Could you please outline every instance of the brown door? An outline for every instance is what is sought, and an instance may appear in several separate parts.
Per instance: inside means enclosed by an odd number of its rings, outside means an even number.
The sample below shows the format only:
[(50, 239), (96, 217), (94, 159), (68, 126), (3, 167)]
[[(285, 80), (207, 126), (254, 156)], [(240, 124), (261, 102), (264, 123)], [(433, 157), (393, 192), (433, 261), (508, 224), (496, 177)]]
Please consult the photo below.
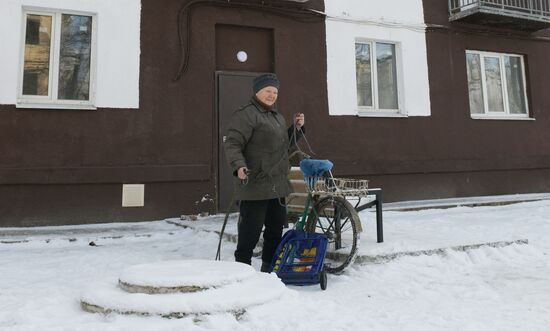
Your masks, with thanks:
[[(216, 72), (217, 88), (217, 107), (218, 129), (218, 193), (218, 207), (218, 211), (225, 212), (230, 204), (234, 189), (234, 178), (225, 157), (223, 146), (223, 141), (227, 131), (227, 127), (232, 114), (236, 110), (241, 106), (246, 104), (252, 96), (252, 81), (259, 74), (255, 73), (240, 73)], [(234, 202), (232, 206), (232, 211), (236, 211), (236, 205)]]
[[(216, 102), (218, 132), (217, 147), (217, 176), (217, 210), (224, 213), (230, 204), (234, 189), (234, 179), (227, 163), (223, 149), (223, 138), (226, 133), (228, 122), (233, 112), (243, 105), (247, 103), (252, 96), (252, 81), (260, 73), (274, 71), (274, 31), (269, 28), (216, 24), (216, 72), (217, 104)], [(236, 55), (241, 51), (247, 54), (246, 58), (239, 60)], [(237, 210), (234, 204), (232, 210)]]

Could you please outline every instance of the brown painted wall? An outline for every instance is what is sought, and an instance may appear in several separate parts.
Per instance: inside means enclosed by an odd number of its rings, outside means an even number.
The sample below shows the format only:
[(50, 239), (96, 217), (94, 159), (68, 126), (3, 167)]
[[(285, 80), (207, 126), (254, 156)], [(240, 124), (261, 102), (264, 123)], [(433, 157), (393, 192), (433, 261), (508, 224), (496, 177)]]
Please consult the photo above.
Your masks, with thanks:
[[(475, 32), (478, 28), (450, 25), (447, 18), (447, 1), (424, 0), (426, 22), (445, 26), (427, 32), (428, 58), (432, 112), (431, 117), (393, 118), (361, 118), (353, 116), (328, 116), (326, 88), (325, 23), (303, 24), (281, 17), (249, 10), (203, 7), (196, 10), (191, 31), (192, 47), (188, 72), (177, 82), (172, 81), (179, 63), (176, 15), (181, 1), (142, 0), (140, 95), (140, 109), (100, 109), (96, 111), (15, 109), (14, 105), (0, 105), (0, 226), (18, 226), (159, 219), (213, 209), (210, 202), (194, 204), (206, 194), (215, 197), (216, 154), (215, 77), (216, 63), (227, 63), (216, 59), (215, 25), (220, 24), (273, 29), (274, 67), (282, 82), (279, 107), (288, 119), (296, 111), (305, 112), (308, 139), (318, 158), (328, 158), (335, 162), (335, 174), (370, 178), (372, 186), (384, 188), (385, 201), (446, 197), (550, 191), (550, 115), (550, 94), (545, 92), (550, 83), (550, 75), (546, 74), (550, 43), (522, 35), (504, 35), (499, 32)], [(535, 121), (474, 120), (470, 118), (464, 53), (466, 49), (519, 53), (526, 55), (529, 103)], [(121, 208), (121, 183), (146, 183), (144, 208)], [(322, 0), (315, 0), (313, 5), (322, 10)], [(549, 33), (539, 32), (538, 37)]]
[[(550, 50), (550, 43), (538, 41), (522, 32), (509, 37), (510, 31), (490, 31), (482, 26), (449, 26), (447, 1), (437, 0), (424, 0), (426, 23), (443, 25), (450, 28), (430, 29), (427, 33), (428, 60), (431, 104), (431, 117), (393, 118), (359, 118), (352, 116), (329, 117), (326, 113), (315, 113), (315, 123), (308, 126), (308, 136), (319, 157), (333, 159), (336, 174), (369, 178), (373, 187), (383, 187), (386, 201), (540, 192), (550, 192), (550, 145), (545, 143), (550, 140), (550, 94), (544, 92), (550, 84), (550, 75), (544, 74), (548, 70), (547, 61)], [(470, 118), (465, 57), (465, 49), (473, 49), (524, 54), (527, 62), (528, 96), (534, 121), (476, 120)], [(542, 31), (534, 35), (543, 36), (549, 33)]]
[[(251, 10), (203, 7), (196, 9), (191, 30), (192, 48), (188, 72), (177, 82), (172, 81), (178, 67), (180, 54), (176, 15), (182, 3), (178, 0), (157, 1), (143, 0), (141, 24), (140, 109), (99, 109), (95, 111), (69, 110), (17, 109), (12, 105), (0, 105), (0, 226), (19, 226), (158, 219), (213, 209), (210, 203), (194, 204), (206, 194), (215, 196), (214, 175), (216, 171), (214, 159), (217, 154), (215, 125), (215, 73), (216, 67), (215, 24), (229, 24), (273, 29), (275, 48), (275, 70), (283, 82), (292, 82), (305, 88), (297, 91), (289, 85), (279, 107), (290, 116), (292, 109), (302, 109), (307, 105), (316, 109), (326, 109), (326, 89), (326, 75), (325, 50), (324, 23), (304, 24), (285, 18)], [(121, 208), (122, 183), (145, 183), (145, 208)], [(318, 9), (322, 9), (322, 0), (316, 0), (311, 3)]]
[[(463, 195), (494, 194), (550, 191), (550, 181), (548, 175), (550, 168), (550, 145), (546, 143), (550, 138), (550, 95), (546, 91), (550, 83), (550, 72), (547, 64), (550, 51), (550, 42), (538, 40), (532, 36), (548, 36), (548, 31), (542, 31), (532, 35), (520, 32), (496, 30), (480, 25), (470, 25), (448, 22), (447, 2), (436, 0), (424, 0), (425, 21), (429, 24), (441, 24), (444, 28), (429, 29), (427, 36), (428, 58), (433, 127), (443, 134), (437, 136), (433, 143), (445, 149), (442, 154), (457, 161), (453, 170), (472, 172), (479, 175), (475, 181), (470, 180), (471, 188), (462, 192)], [(536, 121), (498, 120), (475, 120), (470, 118), (465, 50), (476, 50), (520, 54), (524, 55), (527, 67), (526, 75), (528, 96), (531, 115)], [(438, 154), (434, 154), (434, 159), (438, 158)]]

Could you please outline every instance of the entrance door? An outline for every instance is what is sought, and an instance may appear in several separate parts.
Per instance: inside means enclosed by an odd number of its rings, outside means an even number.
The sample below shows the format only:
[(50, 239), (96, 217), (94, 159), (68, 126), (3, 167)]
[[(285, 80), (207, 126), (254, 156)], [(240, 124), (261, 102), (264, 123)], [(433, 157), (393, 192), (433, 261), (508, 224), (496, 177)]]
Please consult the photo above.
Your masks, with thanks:
[[(235, 73), (223, 72), (216, 72), (217, 88), (217, 107), (218, 129), (218, 194), (217, 205), (218, 211), (223, 212), (227, 210), (233, 194), (234, 188), (234, 177), (228, 164), (225, 155), (223, 147), (223, 141), (227, 131), (227, 127), (232, 114), (236, 110), (241, 106), (246, 104), (252, 96), (252, 81), (259, 74), (242, 72)], [(233, 204), (232, 211), (236, 211), (236, 204)]]
[[(223, 137), (226, 133), (228, 123), (234, 111), (248, 102), (252, 95), (252, 80), (261, 72), (274, 72), (274, 31), (269, 28), (216, 24), (216, 75), (217, 101), (216, 105), (218, 126), (217, 155), (218, 162), (217, 177), (217, 211), (226, 212), (234, 190), (234, 178), (227, 163), (223, 149)], [(242, 57), (243, 53), (247, 56)]]

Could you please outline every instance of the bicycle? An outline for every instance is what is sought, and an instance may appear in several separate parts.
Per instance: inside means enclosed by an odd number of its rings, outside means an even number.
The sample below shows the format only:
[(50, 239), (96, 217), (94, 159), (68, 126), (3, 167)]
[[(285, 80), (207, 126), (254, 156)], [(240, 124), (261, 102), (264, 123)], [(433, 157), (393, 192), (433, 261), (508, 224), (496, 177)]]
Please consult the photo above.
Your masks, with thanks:
[(347, 201), (347, 197), (359, 198), (368, 196), (368, 180), (356, 179), (334, 178), (329, 169), (324, 177), (314, 179), (305, 177), (307, 196), (304, 208), (299, 219), (295, 224), (296, 230), (303, 230), (307, 232), (324, 234), (328, 240), (327, 253), (325, 259), (325, 270), (330, 273), (340, 273), (349, 265), (353, 263), (357, 256), (362, 228), (359, 216), (354, 207)]

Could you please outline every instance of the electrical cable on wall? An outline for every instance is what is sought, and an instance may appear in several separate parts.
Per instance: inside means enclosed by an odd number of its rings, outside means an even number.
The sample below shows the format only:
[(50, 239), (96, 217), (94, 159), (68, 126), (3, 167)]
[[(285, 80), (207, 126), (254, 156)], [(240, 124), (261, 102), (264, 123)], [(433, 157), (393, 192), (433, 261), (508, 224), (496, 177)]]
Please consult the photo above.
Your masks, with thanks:
[(191, 0), (182, 5), (177, 15), (178, 35), (181, 52), (181, 58), (178, 70), (173, 80), (176, 81), (187, 71), (189, 63), (191, 37), (192, 15), (195, 9), (201, 6), (211, 6), (246, 9), (267, 12), (273, 15), (291, 19), (303, 23), (316, 23), (324, 20), (326, 15), (320, 12), (309, 10), (300, 6), (304, 6), (301, 1), (291, 5), (289, 1), (278, 0), (268, 1), (258, 1), (254, 2), (243, 0)]
[(190, 0), (184, 3), (179, 10), (177, 16), (179, 46), (181, 50), (181, 56), (178, 70), (173, 80), (178, 81), (188, 69), (190, 52), (192, 17), (195, 9), (201, 6), (212, 6), (253, 10), (259, 11), (305, 23), (316, 23), (326, 19), (332, 21), (375, 26), (398, 29), (405, 29), (410, 31), (423, 33), (441, 31), (449, 31), (472, 34), (486, 35), (490, 33), (496, 33), (500, 36), (512, 36), (519, 38), (537, 41), (542, 41), (549, 42), (550, 38), (543, 36), (523, 36), (510, 31), (494, 31), (463, 29), (459, 26), (447, 26), (438, 24), (426, 23), (412, 23), (387, 21), (383, 19), (370, 19), (354, 18), (347, 16), (334, 16), (321, 11), (303, 6), (308, 0), (296, 0), (294, 1), (282, 0)]
[(349, 23), (365, 25), (370, 25), (390, 28), (394, 28), (405, 29), (415, 32), (425, 32), (427, 25), (425, 24), (419, 24), (387, 21), (382, 19), (374, 19), (352, 18), (348, 16), (336, 16), (330, 15), (324, 12), (319, 11), (312, 9), (308, 9), (308, 10), (325, 16), (327, 20)]
[(325, 16), (327, 20), (338, 22), (350, 23), (362, 25), (368, 25), (399, 29), (406, 29), (415, 32), (423, 32), (421, 33), (443, 31), (477, 35), (510, 37), (536, 41), (550, 41), (550, 37), (532, 35), (516, 31), (495, 29), (493, 30), (489, 30), (485, 27), (482, 29), (469, 26), (453, 25), (455, 24), (446, 25), (430, 23), (417, 23), (395, 22), (384, 20), (383, 18), (379, 19), (354, 18), (347, 16), (345, 12), (343, 16), (335, 16), (319, 11), (312, 9), (307, 9), (310, 11), (314, 11)]

